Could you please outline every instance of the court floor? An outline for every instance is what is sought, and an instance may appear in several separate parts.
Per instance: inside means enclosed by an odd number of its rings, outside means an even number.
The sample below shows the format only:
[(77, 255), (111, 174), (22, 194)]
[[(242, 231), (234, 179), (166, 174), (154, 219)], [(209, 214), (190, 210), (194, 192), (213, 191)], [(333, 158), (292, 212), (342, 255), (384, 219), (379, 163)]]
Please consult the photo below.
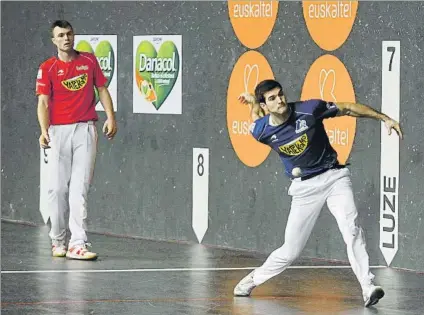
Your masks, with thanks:
[(379, 284), (385, 289), (386, 295), (378, 304), (370, 308), (364, 308), (360, 288), (349, 266), (320, 260), (300, 259), (289, 269), (254, 290), (251, 297), (233, 297), (232, 292), (237, 282), (252, 269), (262, 263), (267, 256), (247, 252), (215, 248), (204, 245), (131, 239), (95, 234), (89, 234), (94, 250), (100, 254), (98, 260), (90, 262), (51, 257), (47, 227), (38, 227), (6, 222), (1, 223), (1, 314), (43, 314), (121, 314), (140, 315), (191, 314), (195, 315), (210, 314), (276, 315), (295, 314), (345, 314), (424, 315), (424, 274), (376, 266), (372, 270)]

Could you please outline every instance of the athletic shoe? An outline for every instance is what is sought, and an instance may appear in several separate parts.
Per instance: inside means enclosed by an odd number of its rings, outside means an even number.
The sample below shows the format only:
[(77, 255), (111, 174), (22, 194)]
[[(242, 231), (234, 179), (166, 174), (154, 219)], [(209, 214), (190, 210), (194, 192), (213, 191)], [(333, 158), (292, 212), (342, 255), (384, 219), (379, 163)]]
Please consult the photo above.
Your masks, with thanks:
[(97, 258), (97, 254), (89, 251), (86, 246), (91, 246), (91, 244), (86, 243), (84, 244), (76, 245), (69, 248), (66, 254), (66, 257), (71, 259), (84, 260), (93, 260)]
[(249, 296), (254, 288), (256, 287), (253, 280), (253, 271), (250, 273), (241, 280), (234, 289), (234, 295), (237, 296)]
[(379, 301), (385, 294), (384, 290), (379, 286), (374, 286), (376, 285), (371, 284), (368, 288), (364, 290), (363, 294), (364, 302), (364, 306), (367, 307), (377, 304)]
[(65, 257), (67, 252), (66, 246), (62, 244), (52, 244), (52, 256), (55, 257)]

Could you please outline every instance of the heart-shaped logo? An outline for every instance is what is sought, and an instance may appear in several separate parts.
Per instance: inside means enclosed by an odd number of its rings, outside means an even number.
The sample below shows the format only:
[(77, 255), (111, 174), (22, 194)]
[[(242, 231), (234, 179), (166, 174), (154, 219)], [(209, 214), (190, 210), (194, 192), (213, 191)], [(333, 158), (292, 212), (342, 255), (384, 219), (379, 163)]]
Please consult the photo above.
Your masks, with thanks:
[(158, 51), (156, 49), (150, 40), (142, 40), (137, 48), (135, 59), (135, 75), (137, 86), (142, 96), (158, 110), (163, 104), (173, 89), (179, 75), (180, 56), (177, 47), (174, 42), (169, 40), (162, 43)]
[[(334, 69), (331, 69), (327, 71), (326, 69), (321, 69), (319, 76), (319, 85), (320, 97), (321, 99), (330, 101), (335, 102), (337, 101), (336, 96), (335, 97), (334, 92), (336, 81), (336, 73)], [(324, 92), (329, 92), (331, 98), (326, 96), (329, 95)], [(327, 79), (329, 79), (329, 77), (333, 77), (332, 81)]]
[[(95, 51), (93, 49), (91, 45), (88, 41), (84, 40), (80, 40), (77, 44), (75, 49), (79, 51), (84, 52), (93, 53), (96, 57), (99, 63), (101, 69), (103, 73), (107, 80), (105, 86), (109, 87), (115, 72), (115, 53), (112, 46), (110, 42), (106, 40), (103, 40), (97, 43)], [(97, 104), (99, 100), (98, 92), (96, 87), (94, 87), (95, 93), (95, 103)]]
[[(245, 65), (244, 74), (244, 82), (245, 92), (248, 92), (254, 89), (255, 88), (258, 83), (259, 79), (259, 69), (257, 64), (252, 65), (248, 64)], [(254, 77), (253, 85), (252, 83), (250, 86), (254, 87), (253, 88), (253, 89), (249, 89), (250, 77), (251, 77), (252, 73), (255, 69), (256, 71), (256, 77)]]
[[(253, 93), (254, 90), (256, 86), (259, 82), (259, 69), (257, 64), (252, 65), (248, 64), (246, 64), (244, 70), (244, 92), (249, 93), (247, 92)], [(252, 83), (250, 80), (251, 76), (254, 71), (255, 69), (256, 76), (252, 77)], [(251, 112), (252, 106), (253, 105), (249, 104), (248, 103), (249, 109)]]

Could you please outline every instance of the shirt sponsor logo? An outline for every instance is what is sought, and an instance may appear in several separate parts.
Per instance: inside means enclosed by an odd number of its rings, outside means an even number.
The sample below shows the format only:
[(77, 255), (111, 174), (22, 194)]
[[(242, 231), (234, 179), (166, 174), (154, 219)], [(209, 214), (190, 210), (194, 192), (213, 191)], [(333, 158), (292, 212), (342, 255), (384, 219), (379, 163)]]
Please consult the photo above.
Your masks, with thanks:
[(304, 152), (307, 147), (308, 143), (308, 137), (306, 133), (305, 134), (286, 144), (279, 147), (279, 150), (283, 153), (290, 156), (297, 156)]
[(85, 72), (85, 74), (80, 75), (61, 82), (63, 86), (67, 89), (71, 91), (76, 91), (80, 90), (86, 86), (88, 80), (88, 76)]

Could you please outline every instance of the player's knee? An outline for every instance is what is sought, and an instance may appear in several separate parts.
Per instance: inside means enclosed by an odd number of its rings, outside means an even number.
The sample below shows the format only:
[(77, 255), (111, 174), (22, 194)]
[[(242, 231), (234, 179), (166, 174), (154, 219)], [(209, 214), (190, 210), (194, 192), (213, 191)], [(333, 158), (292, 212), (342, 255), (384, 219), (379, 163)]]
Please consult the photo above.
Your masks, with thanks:
[(354, 237), (356, 237), (360, 236), (360, 235), (362, 231), (361, 227), (358, 225), (356, 221), (351, 225), (350, 229), (351, 233)]
[(287, 262), (290, 264), (291, 264), (299, 257), (300, 253), (296, 252), (294, 252), (289, 254), (288, 254), (286, 258)]
[(52, 187), (48, 190), (48, 194), (50, 198), (55, 197), (62, 197), (68, 193), (68, 190), (66, 186), (55, 186), (57, 187)]
[(361, 227), (355, 224), (351, 224), (353, 225), (348, 226), (345, 231), (344, 236), (346, 243), (350, 243), (354, 240), (359, 237), (361, 237)]

